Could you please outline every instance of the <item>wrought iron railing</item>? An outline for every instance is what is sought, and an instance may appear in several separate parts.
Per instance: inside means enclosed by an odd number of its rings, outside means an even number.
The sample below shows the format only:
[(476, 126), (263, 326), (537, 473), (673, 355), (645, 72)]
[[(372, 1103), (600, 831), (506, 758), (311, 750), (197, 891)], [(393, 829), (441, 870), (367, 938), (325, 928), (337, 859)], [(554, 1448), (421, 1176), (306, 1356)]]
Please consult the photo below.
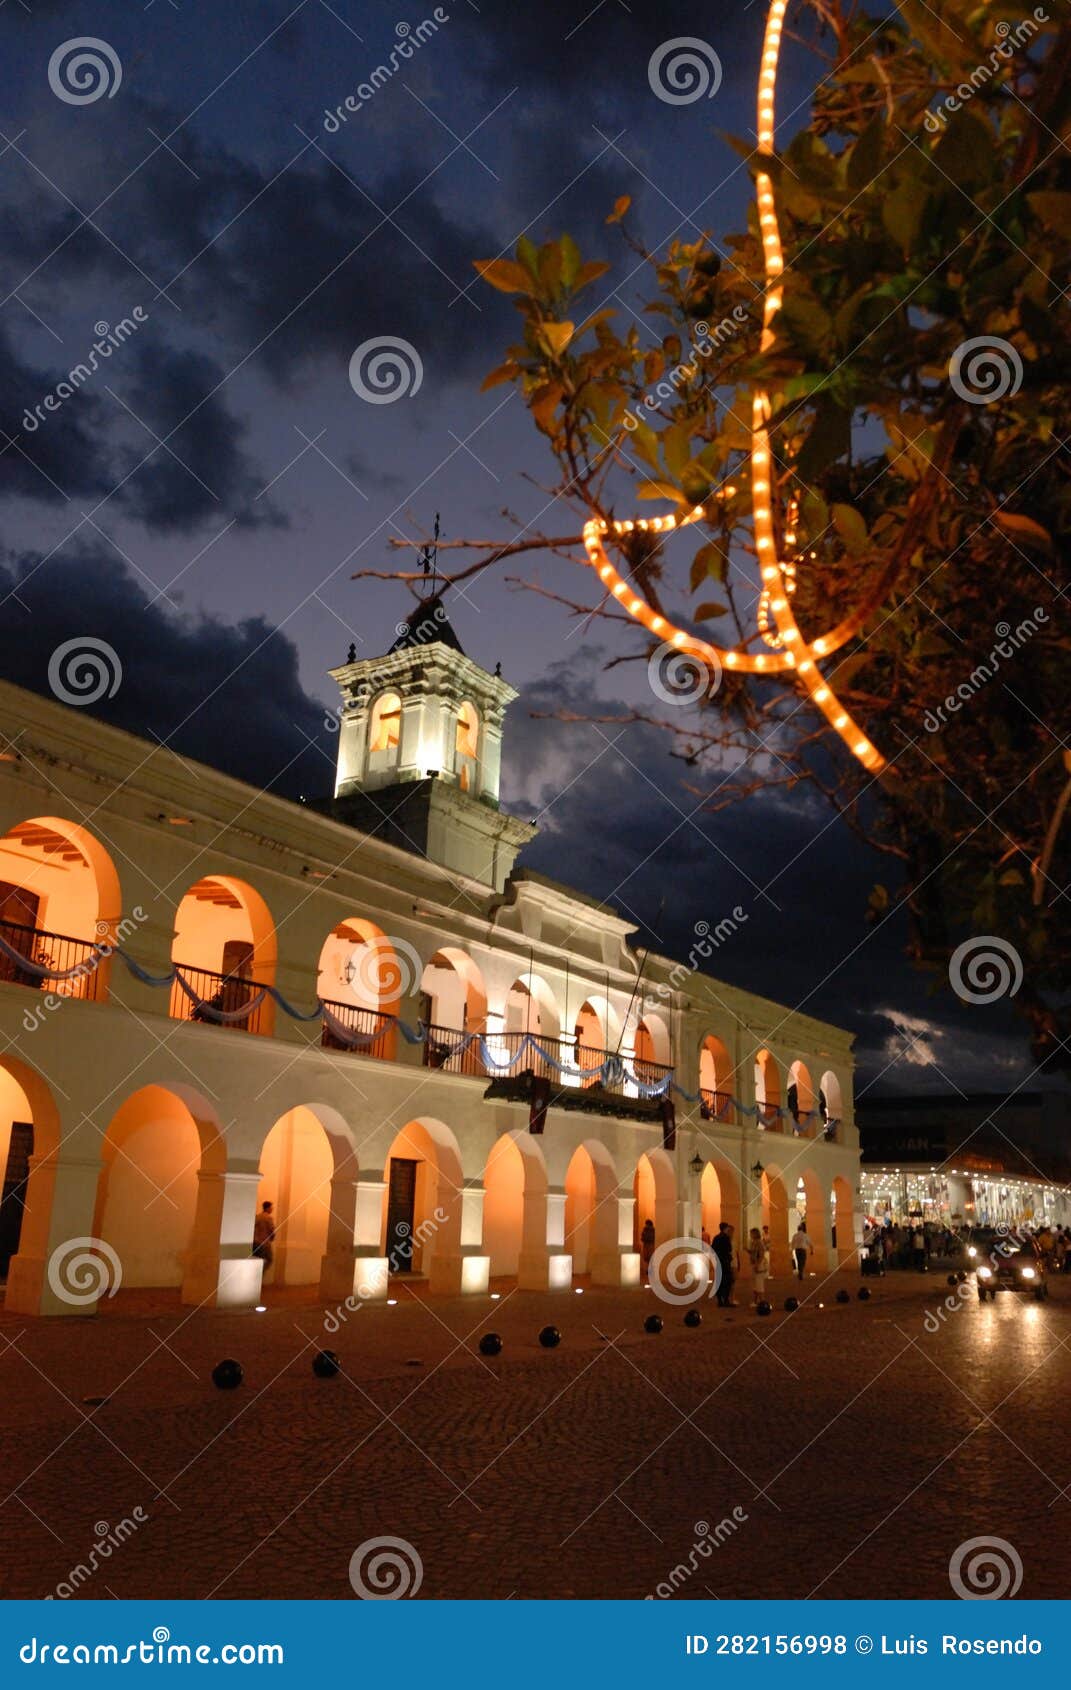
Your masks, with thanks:
[(270, 1030), (269, 1012), (270, 1000), (259, 983), (239, 974), (226, 974), (175, 963), (188, 991), (176, 978), (171, 987), (170, 1013), (173, 1018), (238, 1029), (248, 1033), (265, 1034)]
[(322, 1000), (325, 1014), (322, 1025), (321, 1044), (325, 1049), (355, 1051), (360, 1054), (382, 1059), (390, 1059), (395, 1055), (397, 1018), (389, 1014), (350, 1004), (329, 1000)]
[[(517, 1075), (531, 1072), (538, 1078), (546, 1078), (565, 1088), (597, 1085), (616, 1095), (627, 1095), (638, 1090), (627, 1076), (648, 1088), (660, 1087), (673, 1072), (670, 1066), (627, 1056), (570, 1040), (517, 1031), (492, 1035), (486, 1040), (492, 1056), (512, 1065), (506, 1070), (480, 1066), (475, 1071), (493, 1076), (501, 1072)], [(599, 1072), (610, 1059), (623, 1065), (627, 1075), (618, 1068), (615, 1074), (600, 1076)], [(521, 1046), (530, 1035), (536, 1041), (521, 1054)], [(454, 1043), (462, 1036), (456, 1033), (447, 1037)]]
[(700, 1090), (700, 1115), (703, 1120), (724, 1122), (730, 1119), (732, 1111), (732, 1098), (731, 1093), (705, 1089)]
[(0, 981), (24, 986), (61, 996), (93, 1001), (104, 997), (100, 946), (103, 941), (85, 941), (34, 927), (0, 921)]

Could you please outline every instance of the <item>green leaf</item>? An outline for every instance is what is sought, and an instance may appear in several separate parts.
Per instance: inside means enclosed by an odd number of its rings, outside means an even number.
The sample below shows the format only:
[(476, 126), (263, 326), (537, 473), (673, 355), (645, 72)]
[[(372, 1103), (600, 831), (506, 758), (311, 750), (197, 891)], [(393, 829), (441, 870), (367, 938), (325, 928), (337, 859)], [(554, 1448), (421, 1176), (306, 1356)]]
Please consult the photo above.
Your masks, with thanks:
[(854, 556), (860, 554), (866, 547), (868, 537), (866, 523), (858, 511), (849, 505), (834, 502), (831, 513), (834, 526), (849, 553)]
[(567, 290), (572, 290), (581, 267), (581, 255), (574, 239), (567, 233), (562, 236), (560, 244), (561, 256), (561, 278), (563, 287)]
[(576, 327), (571, 321), (555, 322), (546, 321), (540, 324), (537, 331), (539, 340), (555, 358), (560, 357), (572, 339)]
[(1026, 195), (1027, 203), (1045, 225), (1066, 237), (1071, 228), (1071, 193), (1049, 190), (1039, 190)]
[(1003, 532), (1013, 539), (1046, 551), (1052, 551), (1052, 538), (1046, 529), (1031, 518), (1018, 514), (998, 511), (991, 514), (991, 521)]
[(475, 261), (474, 265), (482, 279), (498, 290), (507, 293), (520, 292), (530, 294), (532, 290), (532, 279), (525, 268), (511, 260), (501, 258), (489, 261)]
[(813, 423), (799, 455), (797, 466), (798, 477), (806, 483), (815, 483), (830, 465), (848, 452), (851, 440), (851, 415), (829, 397), (824, 396), (817, 402)]
[(515, 379), (519, 373), (518, 366), (511, 360), (499, 366), (487, 375), (481, 385), (480, 391), (485, 392), (500, 384)]
[(928, 202), (928, 196), (917, 181), (907, 178), (902, 181), (883, 199), (881, 211), (883, 224), (888, 233), (906, 255), (910, 253), (916, 242)]
[(848, 187), (854, 191), (858, 191), (870, 184), (879, 173), (884, 155), (886, 126), (883, 115), (879, 113), (871, 121), (859, 136), (847, 160), (846, 179)]
[(526, 235), (522, 235), (517, 242), (516, 251), (517, 258), (528, 272), (533, 282), (539, 283), (539, 265), (538, 250), (532, 240)]
[(705, 579), (714, 579), (722, 582), (726, 579), (728, 560), (717, 545), (709, 543), (700, 547), (693, 558), (690, 569), (690, 588), (694, 593)]
[(680, 489), (668, 482), (653, 479), (641, 482), (638, 487), (637, 492), (638, 497), (645, 500), (664, 499), (682, 506), (688, 503)]

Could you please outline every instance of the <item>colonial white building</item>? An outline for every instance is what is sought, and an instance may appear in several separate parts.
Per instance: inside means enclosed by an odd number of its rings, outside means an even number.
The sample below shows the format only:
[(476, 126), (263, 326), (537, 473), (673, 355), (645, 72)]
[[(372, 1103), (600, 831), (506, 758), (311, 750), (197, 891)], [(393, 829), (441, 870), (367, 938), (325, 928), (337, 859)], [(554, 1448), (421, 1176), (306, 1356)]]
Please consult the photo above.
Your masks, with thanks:
[[(319, 809), (274, 797), (52, 701), (0, 684), (0, 1263), (8, 1308), (27, 1314), (92, 1313), (98, 1293), (121, 1287), (177, 1287), (185, 1304), (252, 1307), (276, 1286), (303, 1286), (326, 1302), (387, 1292), (392, 1274), (423, 1280), (431, 1294), (484, 1293), (495, 1279), (536, 1288), (639, 1284), (638, 1230), (650, 1216), (660, 1242), (715, 1232), (719, 1221), (770, 1226), (774, 1271), (787, 1271), (789, 1235), (804, 1212), (819, 1272), (854, 1253), (860, 1160), (853, 1117), (851, 1038), (844, 1032), (629, 944), (631, 925), (612, 910), (514, 864), (533, 829), (498, 808), (504, 714), (515, 692), (464, 654), (437, 600), (415, 612), (388, 656), (332, 671), (342, 693), (336, 796)], [(271, 1200), (277, 1228), (272, 1268), (251, 1255), (255, 1211)], [(692, 962), (701, 966), (712, 945), (700, 939)]]

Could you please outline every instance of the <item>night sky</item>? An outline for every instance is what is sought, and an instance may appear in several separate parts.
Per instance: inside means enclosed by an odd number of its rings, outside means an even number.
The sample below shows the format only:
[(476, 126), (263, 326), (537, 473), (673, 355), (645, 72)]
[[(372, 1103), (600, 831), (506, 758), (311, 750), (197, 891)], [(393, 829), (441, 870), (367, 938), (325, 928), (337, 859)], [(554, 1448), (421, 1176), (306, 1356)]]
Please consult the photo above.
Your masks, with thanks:
[[(388, 538), (424, 532), (440, 510), (445, 534), (508, 537), (527, 524), (570, 533), (578, 520), (549, 501), (555, 468), (513, 388), (478, 389), (514, 332), (516, 311), (477, 279), (472, 263), (570, 230), (585, 253), (614, 266), (587, 298), (631, 315), (642, 305), (644, 276), (607, 216), (619, 194), (632, 195), (634, 226), (652, 249), (708, 230), (715, 240), (744, 224), (751, 180), (725, 135), (749, 136), (763, 7), (612, 0), (451, 0), (419, 46), (413, 38), (435, 7), (310, 0), (11, 1), (2, 9), (0, 389), (5, 674), (43, 693), (55, 646), (78, 635), (108, 640), (122, 659), (121, 687), (95, 710), (107, 719), (292, 797), (330, 790), (335, 741), (325, 725), (335, 689), (325, 673), (354, 641), (361, 657), (385, 651), (411, 602), (401, 586), (352, 581), (354, 570), (392, 567)], [(862, 1090), (1011, 1090), (1030, 1073), (1025, 1043), (1006, 1003), (968, 1009), (909, 968), (900, 924), (864, 925), (867, 892), (896, 868), (862, 848), (816, 797), (775, 793), (711, 814), (703, 805), (725, 772), (687, 769), (646, 726), (578, 726), (534, 718), (531, 712), (619, 714), (642, 701), (644, 664), (604, 669), (609, 656), (643, 648), (506, 583), (516, 566), (486, 575), (453, 597), (450, 614), (466, 651), (522, 689), (507, 730), (503, 799), (543, 828), (525, 862), (618, 906), (658, 948), (686, 955), (695, 923), (745, 913), (710, 967), (725, 978), (855, 1030)], [(686, 35), (708, 42), (723, 68), (715, 97), (674, 107), (651, 94), (647, 62), (661, 42)], [(361, 400), (348, 374), (356, 347), (382, 335), (406, 340), (419, 356), (420, 389), (387, 405)], [(106, 42), (122, 69), (112, 94), (72, 104), (49, 83), (59, 48), (82, 36)], [(32, 414), (98, 337), (138, 308), (138, 328), (58, 410)], [(782, 140), (803, 120), (817, 62), (791, 47), (781, 85)], [(547, 556), (528, 571), (553, 592), (588, 592), (581, 567)], [(413, 55), (353, 113), (343, 104), (404, 39)]]

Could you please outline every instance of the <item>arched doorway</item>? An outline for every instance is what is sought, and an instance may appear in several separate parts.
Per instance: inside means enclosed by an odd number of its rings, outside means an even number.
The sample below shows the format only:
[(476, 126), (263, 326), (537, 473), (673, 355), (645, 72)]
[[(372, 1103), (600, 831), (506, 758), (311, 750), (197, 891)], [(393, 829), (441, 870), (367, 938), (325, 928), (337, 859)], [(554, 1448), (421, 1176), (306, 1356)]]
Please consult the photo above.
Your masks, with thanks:
[[(466, 1281), (463, 1263), (461, 1221), (464, 1191), (461, 1156), (456, 1137), (444, 1123), (427, 1117), (410, 1121), (394, 1138), (386, 1161), (382, 1227), (382, 1250), (392, 1277), (407, 1283), (415, 1277), (427, 1278), (431, 1291), (444, 1294), (481, 1288), (470, 1278)], [(487, 1272), (486, 1257), (472, 1258), (483, 1267), (471, 1270), (486, 1288)]]
[(353, 1291), (357, 1155), (350, 1128), (338, 1111), (322, 1104), (306, 1104), (288, 1110), (273, 1124), (261, 1148), (257, 1208), (270, 1201), (275, 1229), (272, 1264), (264, 1272), (264, 1287), (318, 1286), (326, 1301)]
[(100, 1000), (106, 996), (109, 962), (100, 957), (99, 946), (116, 943), (121, 915), (121, 893), (115, 868), (106, 850), (88, 830), (64, 819), (50, 816), (21, 821), (0, 840), (0, 980), (63, 996)]
[[(631, 1053), (625, 1053), (630, 1059), (628, 1063), (636, 1080), (645, 1086), (654, 1086), (662, 1082), (671, 1068), (671, 1043), (668, 1027), (661, 1016), (650, 1010), (646, 1010), (634, 1029)], [(634, 1093), (639, 1088), (630, 1084), (627, 1089)]]
[(218, 1259), (219, 1239), (205, 1181), (224, 1172), (227, 1156), (217, 1117), (208, 1102), (186, 1087), (154, 1084), (141, 1088), (126, 1099), (110, 1120), (100, 1146), (101, 1170), (98, 1178), (92, 1232), (118, 1258), (123, 1288), (181, 1288), (195, 1301), (192, 1286), (202, 1254)]
[(769, 1242), (772, 1273), (776, 1276), (787, 1274), (791, 1268), (790, 1238), (794, 1229), (794, 1207), (791, 1216), (785, 1183), (780, 1170), (775, 1168), (765, 1168), (761, 1176), (762, 1224), (769, 1229)]
[(413, 990), (414, 970), (408, 957), (400, 957), (394, 945), (378, 926), (362, 917), (350, 917), (338, 923), (324, 941), (318, 965), (317, 994), (324, 1007), (322, 1044), (331, 1049), (353, 1049), (365, 1054), (390, 1060), (396, 1053), (397, 1022), (401, 998)]
[(599, 1141), (587, 1140), (574, 1151), (566, 1172), (565, 1249), (572, 1254), (574, 1275), (598, 1275), (601, 1257), (617, 1256), (618, 1250), (618, 1211), (616, 1171), (610, 1154)]
[(676, 1177), (672, 1159), (664, 1149), (657, 1148), (639, 1156), (633, 1183), (634, 1201), (633, 1249), (640, 1250), (640, 1234), (647, 1219), (651, 1219), (654, 1226), (657, 1246), (678, 1236)]
[(755, 1060), (754, 1079), (756, 1104), (759, 1110), (758, 1121), (769, 1131), (783, 1131), (779, 1108), (781, 1100), (779, 1071), (776, 1061), (768, 1049), (759, 1049)]
[(599, 1083), (597, 1071), (603, 1067), (608, 1053), (617, 1049), (620, 1035), (620, 1021), (603, 994), (589, 994), (576, 1012), (572, 1032), (572, 1061), (580, 1075), (579, 1082), (574, 1076), (573, 1083), (588, 1085)]
[(0, 1066), (0, 1280), (8, 1280), (12, 1261), (19, 1253), (26, 1214), (30, 1201), (31, 1168), (35, 1157), (39, 1159), (60, 1141), (54, 1102), (43, 1081), (23, 1064), (11, 1059), (4, 1059)]
[(835, 1138), (843, 1118), (843, 1104), (841, 1087), (837, 1075), (830, 1069), (823, 1074), (820, 1084), (820, 1111), (827, 1136)]
[[(492, 1041), (493, 1050), (502, 1061), (509, 1062), (517, 1056), (527, 1035), (534, 1038), (558, 1061), (564, 1060), (559, 1045), (561, 1031), (559, 1011), (552, 989), (542, 977), (528, 971), (513, 982), (508, 991), (503, 1008), (501, 1037)], [(538, 1073), (556, 1073), (552, 1066), (540, 1060), (537, 1054), (529, 1049), (515, 1071), (531, 1066)]]
[(177, 909), (171, 962), (181, 971), (182, 985), (177, 979), (172, 988), (170, 1013), (175, 1018), (240, 1029), (249, 1033), (270, 1034), (274, 1024), (274, 1003), (261, 988), (275, 984), (276, 934), (270, 913), (261, 895), (245, 882), (223, 874), (204, 877), (187, 891)]
[(420, 986), (424, 1001), (422, 1018), (426, 1027), (425, 1062), (427, 1066), (482, 1077), (485, 1072), (477, 1038), (461, 1049), (465, 1035), (485, 1034), (487, 1027), (487, 995), (481, 971), (466, 952), (454, 947), (443, 947), (434, 954), (423, 971)]
[(731, 1104), (732, 1084), (732, 1065), (727, 1046), (715, 1035), (709, 1034), (703, 1039), (699, 1055), (700, 1114), (703, 1119), (730, 1122), (734, 1119)]
[(812, 1135), (814, 1126), (812, 1115), (816, 1102), (809, 1070), (802, 1061), (796, 1060), (790, 1065), (786, 1102), (797, 1133), (801, 1135)]
[(836, 1176), (833, 1182), (833, 1221), (837, 1259), (841, 1264), (851, 1262), (856, 1257), (855, 1223), (855, 1195), (851, 1182), (843, 1176)]
[(489, 1277), (529, 1278), (522, 1268), (530, 1269), (533, 1282), (546, 1284), (547, 1238), (547, 1174), (542, 1152), (526, 1130), (517, 1129), (500, 1137), (492, 1147), (484, 1170), (483, 1249), (489, 1258)]
[(717, 1235), (720, 1223), (724, 1221), (733, 1227), (735, 1242), (742, 1252), (747, 1240), (741, 1241), (741, 1191), (738, 1173), (729, 1160), (720, 1154), (712, 1153), (706, 1163), (700, 1178), (701, 1226), (711, 1240)]
[(810, 1266), (819, 1275), (827, 1272), (830, 1264), (828, 1247), (829, 1229), (828, 1203), (824, 1186), (818, 1174), (809, 1168), (797, 1175), (795, 1214), (789, 1216), (789, 1226), (793, 1233), (797, 1224), (802, 1225), (812, 1242), (813, 1250)]

